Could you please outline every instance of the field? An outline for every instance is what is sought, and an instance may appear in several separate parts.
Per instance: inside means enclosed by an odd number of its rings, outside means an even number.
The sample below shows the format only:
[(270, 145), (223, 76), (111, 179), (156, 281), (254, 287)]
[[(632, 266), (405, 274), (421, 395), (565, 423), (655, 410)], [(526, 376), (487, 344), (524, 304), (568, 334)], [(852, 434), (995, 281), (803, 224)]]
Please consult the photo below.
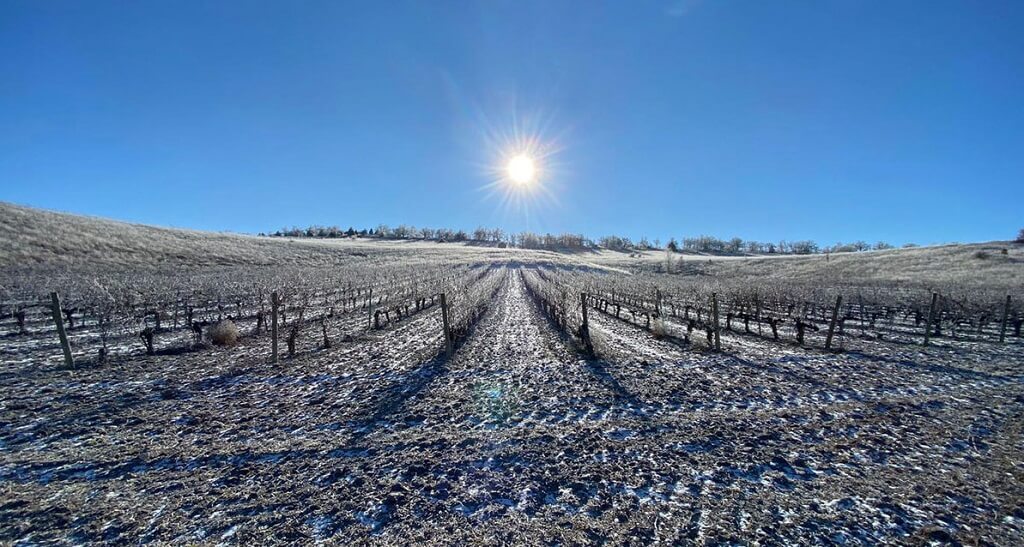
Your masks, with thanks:
[[(424, 242), (292, 241), (144, 227), (0, 205), (0, 389), (0, 542), (7, 544), (292, 544), (318, 541), (340, 544), (733, 544), (1024, 544), (1024, 308), (1024, 248), (1010, 243), (959, 245), (840, 256), (728, 258), (599, 252), (570, 254)], [(51, 308), (50, 291), (57, 291), (75, 365), (65, 364)], [(214, 345), (210, 330), (229, 317), (242, 336), (234, 344)], [(278, 328), (276, 361), (272, 330)]]

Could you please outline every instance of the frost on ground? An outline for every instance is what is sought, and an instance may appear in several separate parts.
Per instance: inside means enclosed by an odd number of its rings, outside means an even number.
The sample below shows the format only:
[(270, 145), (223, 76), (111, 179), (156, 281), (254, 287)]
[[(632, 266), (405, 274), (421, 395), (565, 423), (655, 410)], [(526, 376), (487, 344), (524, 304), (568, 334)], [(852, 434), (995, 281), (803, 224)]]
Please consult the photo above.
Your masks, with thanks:
[(232, 348), (123, 359), (70, 372), (28, 357), (3, 363), (0, 373), (0, 541), (12, 544), (147, 542), (188, 544), (477, 542), (524, 543), (949, 543), (1012, 545), (1024, 544), (1024, 357), (1021, 344), (952, 344), (939, 348), (854, 339), (842, 355), (725, 332), (721, 355), (656, 339), (648, 332), (596, 312), (591, 320), (602, 358), (586, 359), (535, 310), (519, 275), (510, 269), (487, 314), (450, 361), (441, 356), (440, 310), (425, 311), (387, 330), (364, 334), (274, 365), (267, 362), (265, 337)]

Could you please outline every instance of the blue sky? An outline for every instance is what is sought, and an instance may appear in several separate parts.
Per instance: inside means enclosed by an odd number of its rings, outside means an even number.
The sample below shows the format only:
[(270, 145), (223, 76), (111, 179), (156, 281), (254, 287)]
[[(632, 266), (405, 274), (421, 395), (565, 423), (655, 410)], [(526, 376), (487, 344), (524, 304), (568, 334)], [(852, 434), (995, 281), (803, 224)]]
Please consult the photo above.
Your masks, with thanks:
[[(0, 200), (160, 225), (249, 232), (312, 224), (371, 227), (381, 223), (470, 229), (482, 225), (522, 230), (661, 237), (705, 234), (763, 240), (934, 242), (1010, 239), (1024, 223), (1024, 2), (805, 1), (559, 2), (554, 1), (288, 2), (4, 2), (0, 3)], [(514, 137), (531, 137), (544, 149), (542, 191), (511, 208), (490, 184)]]

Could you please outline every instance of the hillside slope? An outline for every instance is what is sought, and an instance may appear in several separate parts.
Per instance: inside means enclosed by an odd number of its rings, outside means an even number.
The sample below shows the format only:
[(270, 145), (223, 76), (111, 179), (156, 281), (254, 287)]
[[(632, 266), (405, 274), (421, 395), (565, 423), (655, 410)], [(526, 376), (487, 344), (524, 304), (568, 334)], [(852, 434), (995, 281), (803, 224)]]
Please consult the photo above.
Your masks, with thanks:
[(157, 227), (86, 216), (55, 212), (0, 202), (0, 265), (4, 270), (81, 268), (90, 270), (195, 268), (295, 264), (306, 266), (342, 266), (355, 261), (460, 260), (520, 260), (574, 262), (572, 258), (553, 253), (452, 244), (407, 241), (286, 239)]
[[(81, 268), (90, 270), (195, 268), (297, 264), (305, 266), (341, 266), (355, 262), (505, 260), (554, 262), (638, 272), (666, 270), (665, 252), (625, 253), (606, 251), (591, 253), (561, 253), (475, 246), (466, 244), (410, 241), (285, 239), (156, 227), (43, 210), (0, 202), (0, 265), (4, 270)], [(673, 254), (671, 260), (672, 273), (752, 280), (767, 279), (854, 284), (959, 285), (1024, 290), (1024, 245), (1008, 242), (989, 242), (830, 255), (739, 257), (719, 257)]]
[[(1011, 289), (1018, 292), (1024, 289), (1024, 245), (1012, 242), (986, 242), (826, 255), (730, 257), (672, 254), (670, 269), (674, 273), (755, 281), (765, 279), (813, 283), (844, 284), (938, 286), (953, 285)], [(665, 272), (666, 268), (666, 252), (652, 251), (637, 254), (604, 251), (590, 260), (606, 266), (635, 271)]]

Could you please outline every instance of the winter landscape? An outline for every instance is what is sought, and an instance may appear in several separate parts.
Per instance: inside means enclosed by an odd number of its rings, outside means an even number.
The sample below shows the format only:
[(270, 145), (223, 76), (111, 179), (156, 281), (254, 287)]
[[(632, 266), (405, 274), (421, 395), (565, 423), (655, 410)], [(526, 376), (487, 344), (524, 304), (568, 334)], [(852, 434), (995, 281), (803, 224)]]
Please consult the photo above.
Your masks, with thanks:
[(0, 546), (169, 545), (546, 545), (921, 545), (1024, 546), (1024, 3), (1019, 1), (467, 0), (0, 1)]
[[(165, 230), (3, 206), (4, 242), (0, 448), (0, 536), (14, 544), (126, 542), (251, 544), (256, 543), (715, 543), (762, 542), (1015, 544), (1024, 536), (1021, 489), (1024, 455), (1024, 355), (1019, 298), (1006, 307), (1005, 294), (1022, 294), (1024, 244), (1008, 242), (811, 257), (723, 259), (714, 274), (667, 273), (665, 253), (572, 254), (431, 242), (348, 240), (285, 240)], [(58, 291), (74, 363), (65, 365), (48, 291)], [(132, 267), (135, 249), (88, 244), (96, 235), (146, 243), (151, 256)], [(796, 267), (842, 283), (774, 280), (769, 272)], [(241, 337), (217, 345), (210, 329), (229, 317)], [(279, 297), (278, 360), (272, 358), (272, 294)], [(708, 258), (667, 254), (676, 269)], [(224, 245), (254, 250), (235, 259), (216, 251)], [(890, 266), (859, 276), (859, 262)], [(143, 332), (155, 332), (150, 354)], [(844, 299), (833, 322), (836, 295)], [(898, 278), (908, 271), (923, 282)]]

